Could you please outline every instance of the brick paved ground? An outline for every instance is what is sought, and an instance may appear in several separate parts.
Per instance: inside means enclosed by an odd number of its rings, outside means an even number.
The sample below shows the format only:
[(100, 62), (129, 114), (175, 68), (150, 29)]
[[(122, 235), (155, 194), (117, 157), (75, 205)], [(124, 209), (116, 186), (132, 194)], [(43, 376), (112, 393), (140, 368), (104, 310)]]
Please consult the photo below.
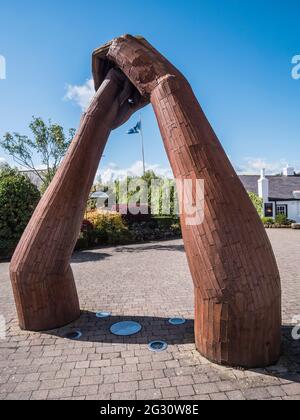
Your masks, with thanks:
[[(193, 342), (193, 288), (181, 240), (115, 248), (108, 248), (74, 254), (73, 266), (82, 307), (84, 311), (80, 319), (68, 327), (42, 334), (22, 332), (18, 328), (8, 274), (8, 263), (0, 263), (0, 313), (5, 316), (7, 323), (7, 340), (0, 340), (0, 399), (194, 399), (198, 400), (275, 399), (300, 399), (300, 341), (291, 340), (291, 326), (293, 317), (300, 314), (300, 231), (282, 230), (269, 230), (270, 235), (281, 271), (283, 287), (283, 325), (284, 342), (283, 355), (278, 365), (265, 370), (243, 371), (216, 366), (203, 359), (196, 351)], [(141, 322), (143, 326), (142, 333), (128, 339), (120, 339), (109, 334), (109, 327), (114, 321), (132, 319)], [(148, 351), (147, 343), (153, 339), (167, 339), (169, 346), (166, 352), (155, 354)], [(63, 339), (64, 333), (79, 327), (83, 333), (82, 339), (77, 342)], [(185, 326), (171, 327), (166, 320), (173, 316), (184, 316), (189, 320)], [(96, 319), (95, 314), (99, 310), (110, 310), (114, 316), (107, 321)]]

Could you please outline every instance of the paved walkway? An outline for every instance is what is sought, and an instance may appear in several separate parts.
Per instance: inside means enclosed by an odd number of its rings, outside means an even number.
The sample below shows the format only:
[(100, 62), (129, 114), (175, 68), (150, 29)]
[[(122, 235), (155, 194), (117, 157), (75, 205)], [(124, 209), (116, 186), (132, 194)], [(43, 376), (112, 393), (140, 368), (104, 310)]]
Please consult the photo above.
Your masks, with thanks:
[[(174, 241), (103, 249), (75, 254), (72, 265), (75, 275), (83, 313), (80, 319), (68, 327), (42, 334), (21, 332), (18, 327), (8, 273), (8, 263), (0, 263), (0, 313), (5, 317), (7, 324), (7, 339), (0, 341), (0, 399), (197, 399), (300, 399), (300, 342), (291, 339), (291, 326), (294, 316), (300, 315), (300, 232), (295, 230), (268, 230), (274, 248), (282, 275), (283, 291), (283, 322), (284, 344), (283, 355), (278, 365), (265, 370), (244, 371), (220, 367), (210, 363), (199, 355), (194, 347), (193, 324), (193, 289), (184, 251), (182, 241)], [(125, 319), (137, 320), (144, 326), (142, 333), (128, 339), (121, 339), (109, 334), (109, 327), (113, 322)], [(169, 344), (167, 352), (154, 354), (147, 349), (147, 343), (153, 339), (166, 339)], [(63, 338), (65, 332), (78, 328), (83, 332), (82, 340), (74, 342)], [(174, 316), (184, 316), (188, 321), (183, 327), (171, 327), (166, 320)], [(112, 311), (113, 316), (108, 320), (98, 320), (94, 313), (100, 310)]]

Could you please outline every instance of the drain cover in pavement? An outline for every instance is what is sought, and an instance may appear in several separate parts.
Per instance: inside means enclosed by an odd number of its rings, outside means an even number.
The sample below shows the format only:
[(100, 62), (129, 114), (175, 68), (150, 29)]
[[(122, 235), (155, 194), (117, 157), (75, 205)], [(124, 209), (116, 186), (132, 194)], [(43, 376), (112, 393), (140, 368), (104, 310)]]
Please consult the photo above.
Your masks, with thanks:
[(112, 334), (119, 336), (130, 336), (136, 334), (141, 331), (142, 327), (139, 323), (131, 321), (123, 321), (125, 322), (120, 322), (115, 324), (111, 326), (110, 330)]
[(82, 334), (79, 330), (77, 331), (73, 331), (65, 334), (64, 338), (66, 339), (73, 340), (77, 340), (81, 338)]
[(111, 312), (97, 312), (96, 315), (97, 318), (107, 318), (111, 316), (112, 315)]
[(149, 343), (148, 348), (150, 351), (155, 352), (161, 352), (166, 350), (168, 346), (168, 345), (165, 341), (157, 340)]
[(182, 325), (186, 323), (186, 320), (183, 318), (173, 318), (169, 320), (169, 322), (170, 324), (175, 326)]

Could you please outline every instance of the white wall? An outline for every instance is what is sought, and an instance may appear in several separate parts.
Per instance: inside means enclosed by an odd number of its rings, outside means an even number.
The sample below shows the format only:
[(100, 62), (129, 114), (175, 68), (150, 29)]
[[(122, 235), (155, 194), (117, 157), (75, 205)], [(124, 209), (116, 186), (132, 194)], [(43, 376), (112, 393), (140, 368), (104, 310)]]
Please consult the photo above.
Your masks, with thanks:
[(299, 223), (300, 223), (300, 201), (289, 201), (283, 202), (285, 201), (279, 202), (278, 200), (277, 205), (283, 204), (288, 206), (288, 218), (294, 220)]
[(258, 181), (258, 194), (260, 198), (262, 198), (264, 203), (266, 203), (268, 202), (269, 194), (269, 180), (266, 178), (265, 173), (265, 169), (262, 169), (261, 172), (261, 176), (259, 180)]

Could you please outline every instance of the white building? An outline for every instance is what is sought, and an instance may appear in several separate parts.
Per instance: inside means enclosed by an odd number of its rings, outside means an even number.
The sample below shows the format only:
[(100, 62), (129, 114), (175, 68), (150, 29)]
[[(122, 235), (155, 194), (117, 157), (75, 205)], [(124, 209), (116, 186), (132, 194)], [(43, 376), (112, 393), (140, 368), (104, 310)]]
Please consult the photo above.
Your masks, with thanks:
[(265, 176), (265, 170), (263, 169), (260, 176), (256, 175), (241, 175), (240, 178), (245, 188), (249, 192), (253, 192), (259, 195), (264, 200), (264, 215), (267, 217), (274, 218), (279, 214), (284, 214), (289, 219), (294, 220), (298, 223), (300, 223), (300, 176), (295, 175), (294, 168), (287, 166), (283, 171), (283, 175), (279, 176)]

